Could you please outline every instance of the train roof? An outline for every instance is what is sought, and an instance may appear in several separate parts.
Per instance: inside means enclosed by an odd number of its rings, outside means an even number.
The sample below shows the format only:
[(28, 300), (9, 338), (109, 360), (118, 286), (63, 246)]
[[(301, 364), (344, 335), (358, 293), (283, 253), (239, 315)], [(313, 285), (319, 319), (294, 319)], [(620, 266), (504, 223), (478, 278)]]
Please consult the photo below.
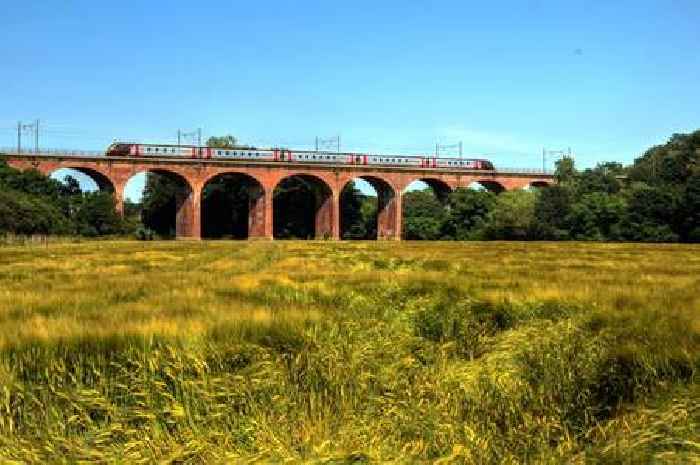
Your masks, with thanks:
[(464, 157), (457, 158), (455, 157), (433, 157), (430, 155), (414, 155), (388, 154), (365, 152), (343, 152), (323, 151), (305, 150), (291, 149), (283, 147), (277, 147), (263, 148), (251, 146), (213, 147), (204, 145), (200, 146), (191, 144), (172, 144), (146, 143), (119, 141), (115, 141), (109, 146), (118, 145), (132, 145), (187, 148), (210, 148), (216, 150), (249, 150), (264, 151), (283, 150), (298, 153), (335, 153), (345, 155), (362, 155), (386, 157), (397, 158), (423, 158), (427, 157), (439, 159), (454, 160), (469, 160), (490, 162), (490, 160), (484, 158)]

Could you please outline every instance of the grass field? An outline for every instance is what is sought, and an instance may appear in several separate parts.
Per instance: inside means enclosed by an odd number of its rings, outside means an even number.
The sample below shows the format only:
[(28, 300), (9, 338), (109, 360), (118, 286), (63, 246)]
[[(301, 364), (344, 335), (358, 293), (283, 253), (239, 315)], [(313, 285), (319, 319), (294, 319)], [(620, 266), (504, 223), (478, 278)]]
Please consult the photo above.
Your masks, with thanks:
[(574, 243), (537, 243), (87, 242), (0, 247), (0, 461), (36, 462), (209, 463), (227, 462), (394, 463), (700, 463), (700, 246)]

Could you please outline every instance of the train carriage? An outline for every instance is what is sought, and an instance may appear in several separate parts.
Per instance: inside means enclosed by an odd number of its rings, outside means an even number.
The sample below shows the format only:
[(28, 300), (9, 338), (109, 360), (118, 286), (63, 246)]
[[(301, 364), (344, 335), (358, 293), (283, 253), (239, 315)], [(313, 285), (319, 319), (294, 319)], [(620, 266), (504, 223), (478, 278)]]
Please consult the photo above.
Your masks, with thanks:
[(494, 170), (494, 166), (489, 160), (483, 159), (461, 158), (443, 158), (431, 156), (416, 156), (381, 154), (370, 154), (308, 151), (301, 151), (278, 148), (261, 149), (254, 147), (245, 147), (219, 148), (187, 145), (149, 144), (141, 144), (122, 142), (115, 142), (107, 148), (106, 155), (111, 156), (152, 157), (164, 157), (250, 161), (289, 162), (317, 164), (346, 165), (368, 165), (433, 169), (440, 168), (463, 170)]

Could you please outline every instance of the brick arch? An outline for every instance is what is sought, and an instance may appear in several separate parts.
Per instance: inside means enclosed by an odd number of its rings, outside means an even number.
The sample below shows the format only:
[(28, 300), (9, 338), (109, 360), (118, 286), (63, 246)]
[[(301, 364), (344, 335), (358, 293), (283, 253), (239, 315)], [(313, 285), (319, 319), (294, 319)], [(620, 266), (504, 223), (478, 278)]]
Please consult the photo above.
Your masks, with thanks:
[[(246, 190), (248, 194), (248, 207), (247, 238), (262, 238), (266, 236), (265, 222), (267, 209), (272, 209), (271, 201), (271, 196), (266, 195), (266, 189), (261, 179), (243, 170), (221, 170), (203, 179), (201, 185), (200, 198), (203, 199), (204, 190), (209, 183), (221, 177), (230, 176), (236, 176), (241, 178), (246, 185)], [(206, 215), (205, 206), (202, 202), (201, 208), (200, 219), (203, 229), (205, 226), (205, 217)]]
[(69, 169), (74, 170), (91, 178), (97, 185), (100, 191), (104, 191), (114, 193), (117, 191), (117, 183), (106, 173), (94, 167), (90, 167), (67, 165), (60, 165), (46, 173), (49, 177), (61, 169)]
[(543, 188), (551, 186), (551, 183), (546, 181), (531, 181), (528, 185), (528, 187), (539, 188)]
[(215, 178), (226, 175), (239, 175), (248, 178), (256, 183), (264, 190), (266, 190), (264, 179), (261, 177), (259, 177), (255, 174), (251, 173), (247, 170), (229, 169), (224, 169), (211, 173), (207, 173), (207, 175), (201, 179), (201, 184), (202, 188), (215, 179)]
[(485, 189), (489, 191), (497, 194), (505, 191), (509, 188), (497, 180), (493, 179), (480, 179), (478, 178), (471, 181), (479, 184)]
[(318, 239), (326, 238), (339, 239), (339, 196), (337, 190), (333, 188), (336, 184), (325, 176), (306, 171), (294, 171), (278, 178), (270, 190), (272, 198), (272, 217), (274, 217), (275, 209), (274, 199), (276, 191), (284, 182), (295, 178), (302, 180), (313, 194), (315, 198), (315, 204), (307, 207), (314, 209), (314, 237)]
[(424, 182), (432, 190), (435, 195), (442, 203), (446, 202), (448, 196), (456, 187), (451, 183), (439, 177), (429, 176), (421, 176), (419, 177), (413, 177), (408, 179), (403, 186), (402, 193), (408, 188), (408, 186), (414, 182), (419, 181)]
[[(400, 192), (391, 180), (378, 176), (372, 175), (358, 174), (357, 176), (345, 177), (341, 185), (341, 192), (355, 179), (362, 179), (369, 183), (374, 189), (377, 194), (377, 201), (376, 222), (377, 226), (376, 239), (394, 239), (400, 232), (400, 225), (396, 225), (400, 218)], [(342, 205), (339, 205), (340, 215), (342, 219)]]
[(123, 173), (124, 180), (122, 189), (128, 182), (134, 176), (140, 173), (152, 173), (163, 176), (177, 183), (178, 187), (175, 196), (176, 213), (175, 224), (175, 233), (177, 239), (198, 239), (201, 237), (200, 222), (200, 209), (201, 189), (199, 185), (194, 183), (194, 179), (186, 170), (174, 169), (170, 167), (143, 165), (137, 165), (128, 173)]

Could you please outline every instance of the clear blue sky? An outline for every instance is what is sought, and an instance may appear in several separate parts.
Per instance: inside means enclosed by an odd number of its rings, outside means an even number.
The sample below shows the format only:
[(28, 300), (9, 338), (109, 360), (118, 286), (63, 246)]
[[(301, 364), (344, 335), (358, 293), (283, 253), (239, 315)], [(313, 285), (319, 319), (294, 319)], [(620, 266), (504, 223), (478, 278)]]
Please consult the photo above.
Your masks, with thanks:
[(108, 2), (57, 1), (31, 5), (18, 2), (2, 2), (3, 25), (0, 29), (0, 147), (16, 144), (16, 120), (42, 119), (42, 146), (102, 149), (114, 138), (172, 142), (178, 129), (203, 128), (205, 136), (232, 133), (245, 143), (309, 148), (317, 136), (341, 135), (343, 147), (349, 150), (422, 153), (434, 151), (434, 144), (463, 141), (466, 155), (486, 155), (502, 166), (540, 167), (542, 146), (553, 149), (572, 147), (580, 167), (608, 159), (629, 162), (651, 145), (664, 142), (673, 132), (685, 132), (700, 128), (700, 3), (696, 0), (661, 1), (532, 1), (502, 2), (362, 2)]

